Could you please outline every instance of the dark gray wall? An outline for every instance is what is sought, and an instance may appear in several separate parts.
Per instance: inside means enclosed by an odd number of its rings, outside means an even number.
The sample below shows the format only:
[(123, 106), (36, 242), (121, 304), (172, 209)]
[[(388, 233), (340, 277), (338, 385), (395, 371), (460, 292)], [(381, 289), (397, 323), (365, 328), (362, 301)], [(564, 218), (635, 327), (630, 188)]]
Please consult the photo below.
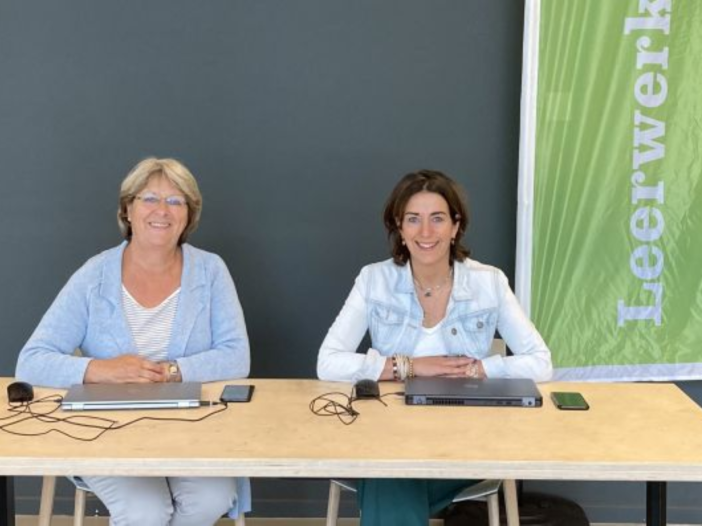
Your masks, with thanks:
[(11, 374), (18, 350), (65, 280), (85, 259), (119, 241), (115, 215), (119, 183), (131, 166), (146, 155), (173, 156), (185, 161), (199, 180), (205, 201), (201, 227), (191, 242), (224, 256), (237, 283), (251, 336), (255, 376), (313, 376), (316, 350), (362, 264), (388, 257), (380, 213), (385, 197), (400, 175), (423, 166), (441, 169), (455, 176), (470, 190), (475, 220), (469, 236), (477, 257), (513, 272), (522, 16), (521, 2), (396, 0), (314, 1), (181, 1), (115, 2), (87, 0), (58, 1), (2, 1), (0, 9), (0, 152), (4, 182), (0, 202), (5, 230), (0, 276), (3, 303), (1, 373)]
[[(185, 162), (200, 181), (205, 200), (202, 224), (191, 242), (224, 256), (238, 286), (252, 343), (253, 377), (314, 377), (317, 349), (362, 264), (387, 258), (387, 246), (379, 215), (385, 198), (400, 175), (423, 166), (451, 173), (469, 190), (473, 221), (467, 238), (476, 258), (500, 267), (513, 276), (523, 9), (522, 0), (317, 0), (193, 1), (0, 0), (0, 158), (2, 162), (0, 206), (4, 236), (0, 268), (1, 375), (12, 375), (18, 351), (67, 277), (88, 257), (119, 242), (115, 216), (119, 183), (131, 166), (147, 155), (174, 156)], [(279, 481), (255, 481), (257, 514), (282, 516), (323, 514), (326, 496), (325, 482), (290, 485)], [(643, 487), (614, 485), (614, 489), (576, 483), (547, 489), (576, 496), (599, 521), (622, 514), (641, 516)], [(37, 480), (18, 480), (18, 511), (36, 509)]]

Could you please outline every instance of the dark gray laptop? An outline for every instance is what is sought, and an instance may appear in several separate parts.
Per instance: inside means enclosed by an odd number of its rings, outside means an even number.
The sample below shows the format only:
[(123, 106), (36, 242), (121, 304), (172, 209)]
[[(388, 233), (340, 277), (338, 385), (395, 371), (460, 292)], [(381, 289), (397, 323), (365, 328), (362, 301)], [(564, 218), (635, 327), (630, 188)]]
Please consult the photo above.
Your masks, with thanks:
[(175, 409), (200, 407), (201, 383), (190, 383), (160, 383), (138, 384), (82, 384), (72, 386), (64, 397), (61, 406), (62, 410), (71, 411), (100, 410), (133, 409)]
[(534, 381), (530, 379), (511, 379), (489, 378), (485, 379), (426, 377), (407, 378), (405, 385), (405, 403), (410, 405), (479, 406), (504, 407), (540, 407), (542, 403), (542, 397)]

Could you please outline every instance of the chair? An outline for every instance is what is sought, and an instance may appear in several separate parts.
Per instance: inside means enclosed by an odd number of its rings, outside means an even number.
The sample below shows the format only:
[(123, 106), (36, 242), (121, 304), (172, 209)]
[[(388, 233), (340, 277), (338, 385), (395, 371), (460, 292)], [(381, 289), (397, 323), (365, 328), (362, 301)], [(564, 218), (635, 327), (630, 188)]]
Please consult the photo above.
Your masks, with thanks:
[[(453, 499), (453, 503), (468, 501), (486, 501), (488, 509), (489, 526), (500, 526), (499, 490), (502, 485), (504, 496), (507, 522), (507, 526), (520, 526), (517, 499), (516, 482), (512, 480), (485, 480), (466, 488)], [(341, 489), (356, 492), (356, 481), (331, 479), (330, 484), (326, 526), (336, 526), (337, 524)]]
[[(50, 526), (52, 516), (56, 482), (56, 476), (44, 476), (43, 479), (38, 526)], [(89, 490), (76, 486), (74, 505), (74, 526), (83, 526), (85, 513), (86, 497)], [(243, 513), (236, 518), (235, 523), (236, 526), (245, 526), (245, 517)]]

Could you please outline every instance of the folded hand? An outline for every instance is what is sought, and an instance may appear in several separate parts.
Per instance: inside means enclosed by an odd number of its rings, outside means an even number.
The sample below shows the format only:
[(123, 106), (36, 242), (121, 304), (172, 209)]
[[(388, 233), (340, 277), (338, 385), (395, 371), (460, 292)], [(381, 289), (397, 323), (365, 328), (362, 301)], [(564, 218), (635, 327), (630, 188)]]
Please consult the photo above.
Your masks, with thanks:
[(164, 364), (151, 361), (135, 355), (125, 355), (110, 359), (94, 359), (90, 361), (85, 374), (84, 383), (142, 383), (167, 382), (169, 378), (168, 372)]

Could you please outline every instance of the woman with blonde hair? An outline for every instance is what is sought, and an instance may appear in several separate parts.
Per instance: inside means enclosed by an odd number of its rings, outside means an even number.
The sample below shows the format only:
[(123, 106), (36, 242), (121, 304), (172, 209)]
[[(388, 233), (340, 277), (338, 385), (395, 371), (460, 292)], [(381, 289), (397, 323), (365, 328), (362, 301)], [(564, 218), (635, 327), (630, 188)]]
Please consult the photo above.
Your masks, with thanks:
[[(249, 345), (243, 314), (234, 283), (224, 262), (219, 256), (196, 248), (185, 242), (198, 225), (202, 208), (202, 199), (196, 180), (186, 167), (176, 160), (149, 158), (137, 164), (122, 182), (119, 200), (118, 223), (124, 239), (122, 243), (91, 258), (71, 277), (52, 304), (20, 353), (16, 373), (17, 378), (34, 384), (62, 388), (83, 383), (204, 382), (247, 377), (250, 367)], [(247, 479), (167, 477), (91, 477), (81, 478), (109, 509), (112, 525), (197, 526), (213, 524), (227, 511), (233, 516), (250, 509), (250, 491)]]

